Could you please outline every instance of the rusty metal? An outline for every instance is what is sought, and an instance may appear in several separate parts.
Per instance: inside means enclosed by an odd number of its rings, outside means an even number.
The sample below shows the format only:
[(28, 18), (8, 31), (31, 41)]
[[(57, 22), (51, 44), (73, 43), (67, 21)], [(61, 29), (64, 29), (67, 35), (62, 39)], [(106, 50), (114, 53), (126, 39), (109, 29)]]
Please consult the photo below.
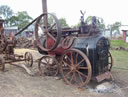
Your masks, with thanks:
[(0, 70), (4, 71), (5, 69), (5, 65), (3, 56), (0, 55)]
[(97, 82), (100, 82), (106, 79), (113, 79), (112, 74), (110, 72), (107, 72), (103, 73), (97, 76), (96, 77)]
[(26, 66), (27, 65), (30, 67), (32, 67), (33, 63), (33, 57), (31, 53), (30, 52), (26, 52), (24, 57), (25, 57)]
[[(47, 0), (42, 0), (42, 5), (43, 13), (48, 13), (47, 8)], [(49, 24), (48, 23), (48, 15), (47, 14), (43, 17), (44, 19), (43, 20), (45, 27), (46, 28), (47, 28)]]
[[(71, 49), (73, 50), (69, 50), (65, 51), (64, 56), (63, 54), (61, 60), (60, 65), (61, 63), (60, 68), (60, 70), (63, 77), (68, 84), (74, 85), (78, 87), (81, 87), (85, 85), (90, 81), (92, 72), (91, 69), (91, 65), (88, 58), (87, 57), (84, 53), (79, 50), (75, 49)], [(83, 73), (82, 71), (87, 71)], [(79, 61), (80, 56), (81, 58)]]
[(113, 66), (113, 58), (110, 51), (109, 51), (108, 55), (109, 59), (108, 68), (109, 71), (111, 71)]
[(4, 22), (0, 22), (0, 25), (1, 25), (3, 26), (1, 26), (0, 27), (0, 69), (4, 71), (5, 67), (5, 64), (15, 65), (16, 66), (24, 68), (27, 72), (27, 73), (31, 74), (28, 69), (24, 64), (20, 65), (15, 64), (13, 63), (23, 61), (28, 62), (28, 65), (32, 66), (33, 62), (33, 58), (31, 54), (27, 52), (26, 54), (25, 52), (25, 57), (24, 59), (23, 55), (20, 55), (14, 54), (14, 50), (16, 43), (16, 38), (13, 32), (8, 33), (8, 36), (6, 36), (4, 32), (3, 23)]
[(39, 71), (40, 71), (40, 75), (54, 76), (56, 76), (57, 75), (59, 71), (59, 67), (57, 66), (59, 66), (57, 60), (52, 56), (47, 56), (49, 55), (45, 56), (42, 56), (44, 57), (40, 58), (38, 65)]
[(63, 39), (62, 43), (60, 44), (62, 44), (62, 48), (67, 49), (68, 49), (72, 46), (74, 39), (74, 37), (65, 37), (67, 38)]
[[(47, 51), (51, 51), (55, 49), (59, 43), (60, 42), (61, 34), (61, 28), (57, 19), (56, 16), (52, 15), (54, 14), (47, 13), (46, 14), (42, 14), (37, 20), (35, 26), (35, 35), (37, 46), (41, 48), (42, 50)], [(41, 22), (45, 19), (43, 18), (47, 15), (50, 15), (54, 20), (55, 22), (51, 25), (48, 26), (50, 27), (45, 27), (47, 26), (43, 23)], [(53, 32), (52, 31), (53, 28), (56, 28), (56, 32), (55, 33)], [(43, 33), (39, 33), (39, 27), (42, 31), (41, 32)], [(42, 42), (44, 43), (40, 42), (43, 40), (42, 39), (46, 39)], [(42, 45), (43, 44), (45, 45)]]

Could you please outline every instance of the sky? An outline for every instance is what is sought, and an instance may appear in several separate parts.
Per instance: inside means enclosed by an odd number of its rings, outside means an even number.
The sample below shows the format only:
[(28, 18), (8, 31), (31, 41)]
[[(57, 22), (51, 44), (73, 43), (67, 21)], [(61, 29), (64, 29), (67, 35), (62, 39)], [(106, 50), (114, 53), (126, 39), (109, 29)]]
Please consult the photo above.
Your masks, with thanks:
[[(103, 18), (106, 25), (108, 24), (112, 24), (117, 21), (121, 22), (124, 25), (128, 25), (128, 0), (47, 0), (48, 11), (49, 13), (53, 13), (54, 12), (58, 18), (65, 18), (68, 24), (71, 25), (76, 25), (80, 20), (80, 15), (81, 17), (80, 10), (86, 11), (85, 18), (85, 19), (89, 16), (96, 16), (101, 17)], [(11, 8), (14, 12), (23, 11), (27, 11), (30, 16), (34, 18), (35, 18), (41, 14), (42, 12), (42, 0), (0, 0), (0, 5), (7, 5), (11, 7)]]

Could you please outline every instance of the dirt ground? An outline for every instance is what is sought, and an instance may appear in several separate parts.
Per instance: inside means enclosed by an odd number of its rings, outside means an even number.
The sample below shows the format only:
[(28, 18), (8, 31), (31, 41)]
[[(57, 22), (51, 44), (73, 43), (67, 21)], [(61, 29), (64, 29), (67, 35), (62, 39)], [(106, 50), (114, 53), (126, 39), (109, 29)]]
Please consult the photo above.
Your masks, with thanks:
[[(33, 54), (34, 60), (35, 61), (32, 68), (29, 69), (34, 73), (34, 76), (31, 76), (26, 73), (24, 69), (10, 65), (6, 64), (6, 71), (4, 72), (0, 71), (0, 97), (128, 97), (128, 72), (126, 71), (115, 70), (117, 69), (112, 70), (112, 74), (115, 80), (114, 79), (114, 83), (118, 86), (119, 86), (119, 91), (117, 90), (114, 91), (116, 92), (112, 92), (100, 93), (93, 90), (95, 89), (93, 89), (97, 84), (93, 82), (91, 82), (86, 86), (82, 89), (68, 85), (62, 80), (64, 79), (57, 79), (56, 77), (52, 77), (44, 76), (46, 77), (39, 76), (38, 68), (36, 60), (42, 56), (42, 55), (39, 54), (38, 51), (34, 50), (22, 49), (16, 49), (16, 53), (20, 54), (24, 54), (27, 51), (31, 52)], [(19, 65), (24, 63), (16, 63), (19, 64)]]

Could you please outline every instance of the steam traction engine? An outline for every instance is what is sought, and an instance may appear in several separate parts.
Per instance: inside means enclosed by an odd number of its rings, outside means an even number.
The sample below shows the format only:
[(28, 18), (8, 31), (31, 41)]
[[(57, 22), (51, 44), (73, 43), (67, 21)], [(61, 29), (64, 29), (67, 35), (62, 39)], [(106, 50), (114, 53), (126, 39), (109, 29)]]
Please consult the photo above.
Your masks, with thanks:
[[(92, 24), (89, 25), (84, 22), (84, 15), (81, 11), (82, 14), (81, 19), (81, 25), (80, 27), (76, 29), (68, 28), (61, 28), (58, 19), (53, 14), (47, 13), (47, 4), (46, 0), (42, 0), (43, 2), (43, 14), (39, 16), (36, 22), (35, 27), (35, 32), (36, 44), (40, 53), (44, 55), (42, 58), (40, 58), (38, 66), (39, 66), (39, 70), (41, 75), (44, 75), (55, 76), (60, 72), (65, 81), (69, 84), (81, 87), (87, 84), (91, 79), (95, 79), (99, 82), (107, 78), (111, 78), (111, 74), (110, 72), (112, 67), (112, 63), (113, 63), (112, 57), (109, 51), (110, 44), (108, 39), (107, 39), (101, 35), (101, 32), (97, 24), (97, 20), (95, 16), (92, 19)], [(52, 17), (52, 21), (51, 23), (51, 19)]]

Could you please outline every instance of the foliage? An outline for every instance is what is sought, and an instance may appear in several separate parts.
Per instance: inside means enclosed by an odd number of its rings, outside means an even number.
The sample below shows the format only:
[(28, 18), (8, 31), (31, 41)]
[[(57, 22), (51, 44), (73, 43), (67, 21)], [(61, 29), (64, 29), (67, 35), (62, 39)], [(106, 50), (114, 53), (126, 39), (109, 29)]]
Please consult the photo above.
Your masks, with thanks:
[(18, 26), (19, 29), (21, 29), (25, 26), (30, 22), (31, 19), (32, 21), (32, 18), (28, 15), (26, 11), (19, 12), (15, 14), (14, 12), (13, 14), (13, 11), (10, 7), (6, 5), (2, 5), (1, 7), (0, 5), (0, 15), (4, 17), (5, 19), (5, 26)]
[(63, 27), (68, 27), (68, 25), (65, 18), (61, 18), (60, 17), (59, 22), (62, 28)]
[(18, 26), (19, 29), (21, 29), (25, 26), (31, 21), (29, 20), (33, 20), (32, 19), (28, 14), (26, 11), (21, 11), (23, 12), (19, 12), (14, 16), (13, 16), (8, 20), (11, 22), (9, 22), (11, 26)]
[[(65, 18), (62, 18), (58, 19), (61, 27), (64, 28), (65, 27), (69, 27), (67, 23)], [(54, 22), (55, 24), (53, 17), (51, 16), (48, 17), (48, 21), (52, 26)], [(53, 12), (52, 14), (56, 16), (55, 12), (54, 14)]]
[(106, 26), (113, 31), (111, 32), (116, 32), (120, 34), (120, 30), (119, 30), (121, 26), (121, 22), (116, 22), (111, 25)]
[(123, 40), (111, 40), (110, 43), (111, 41), (111, 46), (114, 47), (121, 47), (128, 48), (128, 43), (123, 42)]
[(0, 15), (4, 17), (5, 19), (5, 24), (8, 25), (8, 23), (11, 16), (12, 18), (13, 13), (12, 9), (8, 6), (7, 5), (4, 5), (0, 6)]

